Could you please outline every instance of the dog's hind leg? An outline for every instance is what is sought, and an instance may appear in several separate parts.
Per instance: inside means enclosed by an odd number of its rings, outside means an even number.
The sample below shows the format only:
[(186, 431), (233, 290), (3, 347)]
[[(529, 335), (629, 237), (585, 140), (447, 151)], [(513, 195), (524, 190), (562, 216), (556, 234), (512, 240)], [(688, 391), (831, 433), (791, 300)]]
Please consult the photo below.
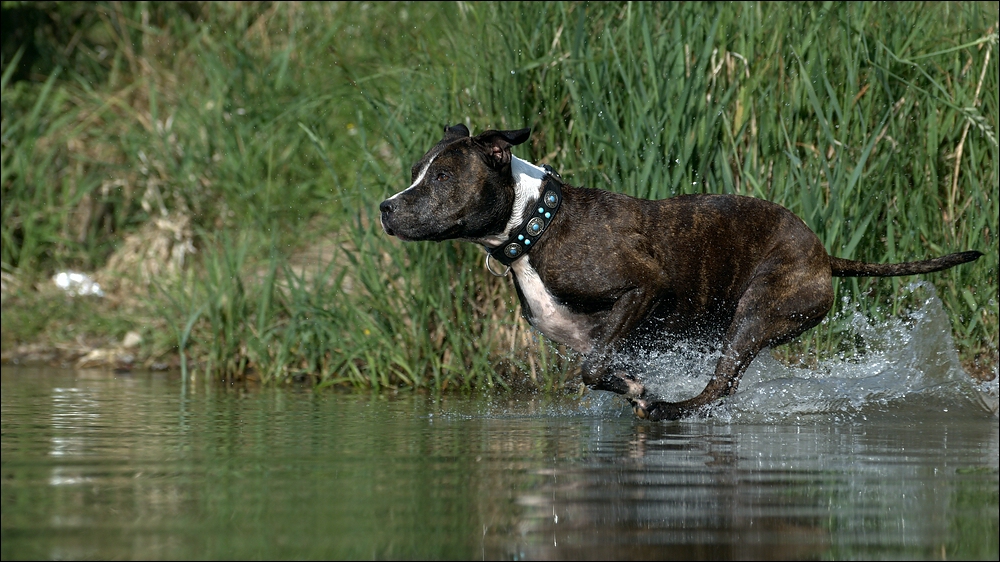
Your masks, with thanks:
[(801, 275), (794, 275), (786, 268), (774, 268), (774, 273), (757, 276), (741, 297), (734, 316), (724, 336), (722, 353), (711, 380), (700, 394), (690, 399), (675, 403), (659, 401), (647, 396), (631, 400), (637, 417), (656, 420), (681, 418), (694, 413), (699, 409), (735, 392), (741, 376), (760, 351), (767, 347), (787, 342), (820, 322), (833, 305), (833, 295), (829, 274), (822, 270), (818, 274), (808, 275), (808, 269), (799, 269)]

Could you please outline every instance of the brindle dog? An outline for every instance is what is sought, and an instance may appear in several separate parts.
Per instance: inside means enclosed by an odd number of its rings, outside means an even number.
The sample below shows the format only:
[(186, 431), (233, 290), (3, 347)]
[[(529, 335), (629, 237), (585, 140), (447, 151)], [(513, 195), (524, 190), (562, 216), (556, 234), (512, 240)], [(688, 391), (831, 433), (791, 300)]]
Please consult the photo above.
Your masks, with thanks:
[[(779, 205), (756, 198), (732, 195), (685, 195), (657, 201), (643, 200), (607, 191), (564, 185), (555, 173), (512, 156), (511, 147), (527, 141), (531, 130), (487, 131), (473, 137), (464, 125), (456, 125), (412, 167), (412, 185), (379, 205), (384, 232), (404, 240), (466, 240), (485, 246), (491, 272), (506, 266), (512, 273), (524, 317), (546, 336), (586, 355), (581, 374), (587, 386), (627, 396), (638, 416), (655, 420), (684, 417), (735, 391), (745, 369), (764, 348), (787, 342), (820, 322), (833, 306), (832, 277), (913, 275), (942, 270), (977, 259), (982, 253), (972, 250), (912, 263), (871, 264), (829, 256), (818, 237), (797, 216)], [(651, 395), (622, 359), (630, 349), (665, 349), (678, 339), (694, 337), (722, 345), (714, 375), (701, 394), (672, 404)]]

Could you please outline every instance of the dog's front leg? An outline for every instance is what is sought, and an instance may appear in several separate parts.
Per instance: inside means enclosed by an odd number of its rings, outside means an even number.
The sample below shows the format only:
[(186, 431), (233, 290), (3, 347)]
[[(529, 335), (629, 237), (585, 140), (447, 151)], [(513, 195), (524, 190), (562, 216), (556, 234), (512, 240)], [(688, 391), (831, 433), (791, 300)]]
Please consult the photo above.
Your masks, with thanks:
[(652, 291), (637, 288), (627, 293), (618, 299), (596, 335), (593, 349), (586, 358), (582, 367), (582, 377), (584, 384), (593, 389), (615, 392), (624, 396), (632, 402), (645, 394), (645, 389), (638, 379), (615, 362), (615, 353), (621, 350), (621, 345), (627, 335), (631, 333), (644, 318), (644, 312), (650, 309)]
[(589, 354), (585, 360), (582, 369), (582, 377), (584, 384), (593, 389), (614, 392), (625, 396), (633, 400), (643, 395), (645, 390), (643, 385), (632, 375), (623, 369), (617, 368), (613, 362), (613, 354), (609, 351), (602, 351)]

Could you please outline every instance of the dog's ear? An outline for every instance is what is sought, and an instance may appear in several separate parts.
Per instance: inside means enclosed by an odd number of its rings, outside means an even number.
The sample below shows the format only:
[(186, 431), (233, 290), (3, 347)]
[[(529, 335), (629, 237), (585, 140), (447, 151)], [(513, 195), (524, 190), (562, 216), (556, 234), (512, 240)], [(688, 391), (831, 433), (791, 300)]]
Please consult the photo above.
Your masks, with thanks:
[(446, 141), (450, 141), (471, 136), (469, 129), (462, 123), (452, 126), (445, 125), (444, 130), (445, 134), (443, 140)]
[(510, 147), (524, 143), (530, 137), (531, 128), (524, 128), (524, 129), (505, 131), (498, 131), (492, 130), (483, 132), (475, 138), (477, 142), (484, 150), (488, 161), (491, 165), (498, 166), (505, 166), (510, 164), (511, 158)]

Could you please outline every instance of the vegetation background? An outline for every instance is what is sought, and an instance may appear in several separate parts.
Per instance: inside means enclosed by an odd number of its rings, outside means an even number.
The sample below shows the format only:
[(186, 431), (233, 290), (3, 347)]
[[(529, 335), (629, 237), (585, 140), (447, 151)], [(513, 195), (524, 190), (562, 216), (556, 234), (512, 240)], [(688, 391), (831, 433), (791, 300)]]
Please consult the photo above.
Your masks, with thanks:
[[(192, 369), (220, 378), (434, 389), (508, 387), (557, 389), (573, 383), (575, 356), (544, 342), (520, 319), (511, 283), (483, 271), (481, 249), (460, 242), (403, 244), (382, 234), (376, 217), (378, 201), (408, 184), (408, 166), (439, 138), (443, 125), (464, 122), (474, 130), (531, 126), (535, 132), (518, 156), (556, 167), (567, 181), (655, 199), (685, 193), (739, 193), (776, 201), (800, 215), (836, 256), (880, 262), (906, 261), (970, 248), (986, 253), (975, 263), (928, 276), (952, 319), (954, 339), (969, 371), (980, 378), (995, 376), (998, 360), (998, 3), (927, 3), (249, 3), (2, 2), (2, 341), (5, 360)], [(853, 314), (906, 320), (914, 302), (906, 279), (839, 281), (837, 305), (829, 320), (777, 354), (807, 364), (823, 357), (861, 353), (873, 344), (849, 328)], [(54, 287), (50, 276), (65, 269), (88, 272), (103, 286), (105, 297), (72, 297)]]

